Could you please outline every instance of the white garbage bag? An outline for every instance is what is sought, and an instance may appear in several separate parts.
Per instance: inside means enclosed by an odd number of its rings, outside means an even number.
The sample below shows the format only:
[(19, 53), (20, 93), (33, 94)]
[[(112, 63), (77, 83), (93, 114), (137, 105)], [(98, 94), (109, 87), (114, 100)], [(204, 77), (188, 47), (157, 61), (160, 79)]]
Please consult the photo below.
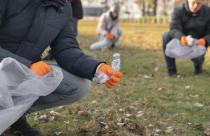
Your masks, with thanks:
[(55, 66), (52, 66), (53, 70), (54, 71), (42, 77), (40, 77), (31, 72), (31, 70), (25, 66), (14, 59), (10, 58), (6, 58), (1, 61), (0, 66), (0, 121), (0, 134), (1, 134), (11, 125), (23, 115), (32, 105), (39, 97), (40, 96), (44, 96), (48, 95), (54, 91), (58, 86), (62, 80), (63, 79), (63, 75), (62, 71), (59, 67)]
[(194, 44), (190, 46), (182, 46), (179, 40), (178, 39), (174, 39), (172, 40), (167, 44), (165, 52), (166, 56), (170, 57), (171, 58), (176, 58), (189, 59), (193, 59), (201, 56), (205, 54), (206, 50), (207, 49), (203, 46), (197, 46), (194, 41)]

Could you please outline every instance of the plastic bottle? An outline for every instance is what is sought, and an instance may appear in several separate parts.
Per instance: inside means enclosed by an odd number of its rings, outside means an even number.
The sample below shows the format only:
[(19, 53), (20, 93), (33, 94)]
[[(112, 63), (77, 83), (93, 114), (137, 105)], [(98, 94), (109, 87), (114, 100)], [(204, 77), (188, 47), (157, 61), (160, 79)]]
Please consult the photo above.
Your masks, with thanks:
[(190, 34), (188, 37), (187, 35), (188, 46), (191, 46), (189, 47), (194, 46), (195, 46), (196, 40), (197, 39), (193, 38)]
[[(111, 64), (112, 68), (116, 71), (119, 71), (120, 69), (120, 54), (118, 53), (114, 53), (113, 56)], [(93, 79), (94, 82), (97, 83), (105, 83), (108, 79), (109, 81), (109, 78), (106, 74), (102, 73), (96, 73), (94, 78)]]
[(111, 66), (112, 64), (112, 68), (116, 71), (120, 71), (120, 62), (121, 64), (120, 59), (120, 54), (118, 53), (114, 53), (113, 56)]

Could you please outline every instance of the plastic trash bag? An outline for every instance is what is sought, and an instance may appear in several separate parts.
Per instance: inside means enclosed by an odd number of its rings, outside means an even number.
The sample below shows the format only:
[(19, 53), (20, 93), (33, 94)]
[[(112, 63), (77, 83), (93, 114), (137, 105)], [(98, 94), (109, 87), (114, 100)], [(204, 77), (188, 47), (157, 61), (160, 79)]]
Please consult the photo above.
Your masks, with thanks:
[(171, 58), (176, 58), (189, 59), (193, 59), (201, 56), (205, 54), (206, 50), (207, 49), (203, 46), (197, 46), (194, 41), (194, 44), (190, 46), (182, 46), (179, 40), (178, 39), (174, 39), (172, 40), (167, 44), (165, 52), (166, 56), (170, 57)]
[(48, 95), (54, 91), (58, 86), (62, 80), (63, 79), (63, 75), (62, 71), (59, 67), (55, 66), (52, 66), (53, 70), (54, 71), (42, 77), (40, 77), (31, 72), (31, 70), (25, 66), (14, 59), (10, 58), (6, 58), (1, 61), (0, 66), (0, 121), (0, 134), (1, 134), (10, 126), (24, 114), (40, 96), (44, 96)]

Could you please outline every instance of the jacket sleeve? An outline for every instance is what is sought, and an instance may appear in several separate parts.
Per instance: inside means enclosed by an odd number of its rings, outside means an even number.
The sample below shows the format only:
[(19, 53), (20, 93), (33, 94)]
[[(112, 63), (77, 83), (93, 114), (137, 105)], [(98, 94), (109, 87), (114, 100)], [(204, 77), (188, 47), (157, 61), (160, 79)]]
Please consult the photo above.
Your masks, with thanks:
[(107, 33), (106, 26), (106, 13), (102, 14), (99, 20), (99, 22), (97, 28), (97, 33), (100, 34), (105, 35), (103, 34)]
[(210, 20), (207, 25), (206, 34), (204, 38), (205, 39), (207, 43), (206, 42), (207, 46), (210, 46)]
[(172, 16), (170, 26), (170, 34), (172, 38), (180, 39), (182, 35), (183, 36), (184, 35), (183, 32), (183, 27), (181, 21), (181, 11), (180, 6), (179, 8), (175, 8), (172, 14)]
[[(204, 37), (207, 43), (206, 42), (207, 46), (210, 46), (210, 17), (209, 17), (206, 27), (206, 33), (205, 37)], [(210, 8), (208, 7), (207, 15), (209, 12), (210, 14)]]
[(102, 62), (98, 60), (83, 53), (79, 47), (78, 43), (75, 36), (72, 31), (72, 21), (70, 18), (64, 28), (51, 45), (52, 51), (52, 53), (56, 60), (59, 66), (60, 66), (67, 71), (75, 75), (92, 80), (93, 77), (95, 73), (97, 66)]

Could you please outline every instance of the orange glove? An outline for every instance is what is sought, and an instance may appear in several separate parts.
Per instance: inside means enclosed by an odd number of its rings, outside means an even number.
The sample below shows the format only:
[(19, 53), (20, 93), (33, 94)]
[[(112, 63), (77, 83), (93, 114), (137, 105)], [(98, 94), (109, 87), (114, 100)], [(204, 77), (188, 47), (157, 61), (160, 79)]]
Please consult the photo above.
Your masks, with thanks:
[(104, 64), (100, 64), (98, 67), (97, 72), (99, 73), (103, 73), (107, 75), (108, 77), (108, 79), (105, 83), (106, 87), (111, 88), (116, 85), (117, 85), (120, 80), (122, 76), (122, 73), (118, 71), (114, 71), (112, 67), (109, 65), (102, 63)]
[(107, 32), (106, 34), (105, 32), (105, 36), (104, 34), (105, 38), (107, 38), (109, 40), (110, 40), (114, 39), (114, 35), (111, 34)]
[(181, 44), (184, 46), (188, 46), (187, 36), (186, 38), (186, 36), (182, 36), (180, 40)]
[(205, 46), (206, 44), (206, 40), (204, 38), (200, 38), (202, 39), (198, 39), (196, 42), (196, 45), (199, 46)]
[(33, 63), (30, 67), (30, 68), (33, 72), (39, 76), (43, 76), (48, 73), (52, 71), (52, 69), (49, 65), (42, 61), (37, 61), (39, 62)]

